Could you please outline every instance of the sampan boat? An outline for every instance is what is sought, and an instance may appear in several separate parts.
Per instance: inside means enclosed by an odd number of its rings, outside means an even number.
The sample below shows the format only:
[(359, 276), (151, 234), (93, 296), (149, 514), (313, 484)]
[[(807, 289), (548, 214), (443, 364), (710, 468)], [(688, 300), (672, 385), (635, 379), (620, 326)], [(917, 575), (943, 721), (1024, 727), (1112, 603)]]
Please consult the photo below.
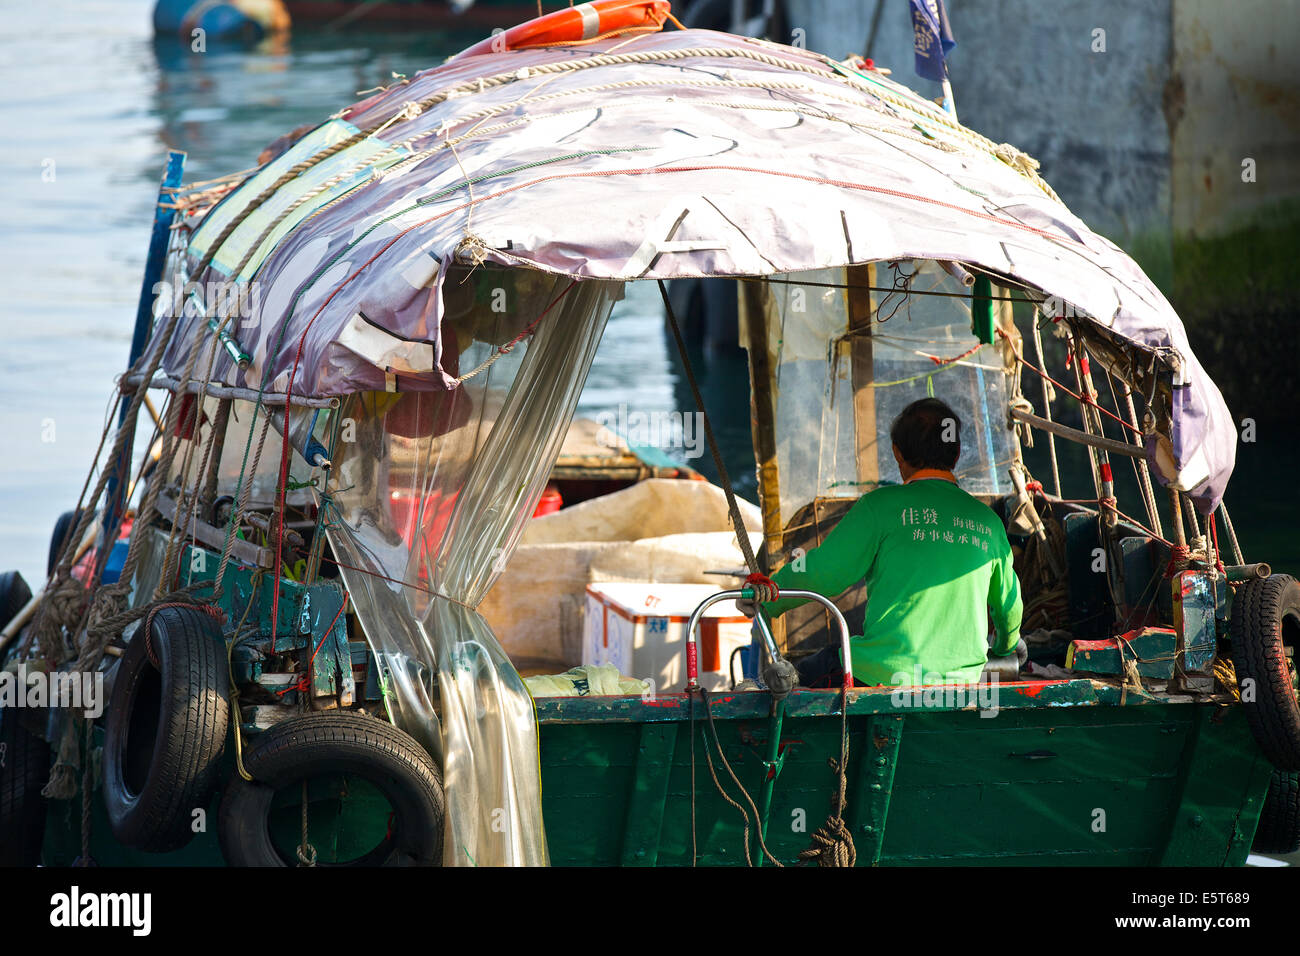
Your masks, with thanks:
[[(1235, 425), (1167, 301), (1125, 254), (1068, 212), (1023, 152), (984, 139), (867, 64), (723, 33), (661, 29), (668, 5), (583, 3), (554, 36), (534, 22), (383, 90), (277, 146), (255, 172), (186, 188), (174, 155), (165, 179), (122, 405), (47, 584), (26, 607), (8, 576), (7, 671), (104, 675), (109, 703), (97, 720), (74, 708), (5, 708), (3, 852), (16, 863), (483, 864), (1242, 864), (1251, 848), (1294, 849), (1300, 726), (1291, 653), (1300, 619), (1296, 582), (1241, 557), (1222, 500), (1234, 464)], [(919, 395), (942, 394), (964, 422), (958, 479), (1006, 522), (1024, 595), (1031, 665), (959, 687), (924, 673), (891, 686), (816, 691), (780, 685), (780, 664), (847, 636), (867, 599), (861, 587), (785, 615), (743, 652), (745, 674), (723, 680), (700, 606), (670, 648), (674, 670), (652, 692), (596, 693), (576, 674), (577, 696), (531, 697), (510, 655), (511, 640), (477, 611), (537, 521), (532, 519), (588, 371), (616, 300), (693, 277), (734, 277), (746, 352), (761, 514), (754, 528), (729, 504), (740, 553), (771, 571), (818, 543), (859, 495), (898, 479), (886, 432), (895, 412)], [(167, 399), (138, 475), (130, 473), (139, 412), (150, 389)], [(1051, 451), (1032, 476), (1022, 446)], [(535, 608), (572, 596), (537, 586)], [(1130, 479), (1136, 502), (1121, 501), (1114, 486)]]

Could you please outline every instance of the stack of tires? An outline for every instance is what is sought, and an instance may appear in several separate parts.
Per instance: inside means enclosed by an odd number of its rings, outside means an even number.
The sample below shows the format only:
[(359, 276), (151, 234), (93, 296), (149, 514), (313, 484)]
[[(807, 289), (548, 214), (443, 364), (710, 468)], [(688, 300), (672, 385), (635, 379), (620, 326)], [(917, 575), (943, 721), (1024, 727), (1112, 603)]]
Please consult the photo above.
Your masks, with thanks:
[[(15, 708), (0, 708), (0, 867), (31, 866), (39, 862), (41, 841), (43, 837), (45, 804), (40, 792), (48, 778), (51, 762), (50, 749), (43, 739), (30, 731), (23, 723), (26, 711)], [(31, 590), (19, 572), (11, 571), (0, 574), (0, 631), (8, 625), (31, 599)]]
[[(154, 853), (177, 850), (194, 838), (196, 811), (206, 810), (222, 781), (222, 763), (230, 722), (228, 661), (221, 628), (215, 618), (198, 607), (167, 607), (150, 616), (125, 650), (113, 685), (105, 734), (103, 797), (114, 838), (126, 846)], [(441, 774), (436, 764), (413, 738), (381, 720), (351, 711), (308, 712), (281, 721), (259, 735), (241, 757), (251, 781), (230, 770), (218, 814), (218, 840), (227, 863), (239, 866), (287, 866), (317, 862), (312, 847), (274, 839), (273, 813), (287, 801), (300, 801), (305, 783), (335, 777), (364, 781), (380, 793), (391, 809), (382, 838), (369, 851), (349, 860), (322, 860), (320, 865), (438, 865), (441, 861), (444, 808)]]
[[(199, 824), (220, 792), (217, 834), (220, 849), (228, 864), (241, 866), (344, 865), (440, 865), (445, 811), (441, 769), (415, 739), (382, 720), (354, 711), (307, 712), (286, 718), (258, 735), (242, 754), (243, 777), (228, 749), (232, 717), (229, 657), (222, 626), (210, 608), (194, 605), (165, 605), (155, 609), (142, 622), (116, 663), (104, 717), (102, 800), (114, 842), (138, 851), (163, 854), (185, 848), (205, 827)], [(31, 866), (39, 864), (48, 805), (41, 792), (49, 777), (53, 757), (49, 744), (22, 721), (43, 713), (0, 709), (0, 866)], [(310, 838), (296, 839), (306, 793), (338, 779), (344, 792), (365, 790), (373, 799), (361, 809), (375, 838), (364, 850), (341, 858), (337, 846), (325, 846), (319, 855)], [(0, 629), (10, 623), (32, 597), (20, 573), (0, 573)], [(48, 562), (52, 569), (79, 515), (69, 511), (55, 524)], [(318, 822), (317, 843), (330, 843), (328, 808), (309, 805)], [(293, 827), (285, 827), (286, 805), (292, 805)]]

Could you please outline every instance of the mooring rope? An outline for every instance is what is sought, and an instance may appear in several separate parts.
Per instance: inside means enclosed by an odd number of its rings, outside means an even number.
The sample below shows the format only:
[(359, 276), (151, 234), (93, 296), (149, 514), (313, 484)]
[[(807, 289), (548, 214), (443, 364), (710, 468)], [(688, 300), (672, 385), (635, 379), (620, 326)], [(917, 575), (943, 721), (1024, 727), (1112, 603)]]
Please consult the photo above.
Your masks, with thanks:
[[(725, 755), (715, 725), (707, 689), (701, 688), (700, 695), (704, 706), (707, 727), (722, 764), (728, 775), (740, 792), (753, 816), (759, 846), (765, 858), (778, 867), (785, 866), (768, 851), (763, 835), (761, 816), (751, 796), (736, 775)], [(706, 741), (706, 757), (716, 787), (725, 800), (737, 809), (745, 819), (744, 838), (746, 863), (752, 866), (749, 848), (749, 814), (725, 792), (714, 770)]]
[(811, 835), (812, 846), (798, 854), (800, 863), (807, 864), (814, 862), (820, 867), (852, 867), (856, 865), (856, 850), (851, 832), (843, 819), (843, 812), (846, 805), (847, 780), (846, 776), (849, 751), (847, 721), (848, 699), (847, 683), (841, 690), (840, 708), (841, 712), (840, 745), (839, 759), (830, 758), (828, 763), (837, 776), (837, 787), (831, 798), (831, 809), (825, 823)]

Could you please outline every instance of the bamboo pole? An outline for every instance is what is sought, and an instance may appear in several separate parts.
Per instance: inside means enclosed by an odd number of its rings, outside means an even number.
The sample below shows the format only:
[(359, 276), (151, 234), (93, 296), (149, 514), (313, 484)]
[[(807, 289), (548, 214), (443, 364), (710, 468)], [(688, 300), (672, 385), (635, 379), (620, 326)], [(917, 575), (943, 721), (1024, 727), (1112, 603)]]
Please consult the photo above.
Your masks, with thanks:
[[(1037, 322), (1037, 315), (1031, 316), (1032, 336), (1039, 368), (1044, 407), (1044, 417), (1047, 422), (1052, 423), (1051, 406), (1051, 397), (1053, 390), (1049, 382), (1042, 345), (1040, 329)], [(1059, 498), (1063, 497), (1062, 492), (1054, 431), (1047, 429), (1052, 474), (1055, 494)]]

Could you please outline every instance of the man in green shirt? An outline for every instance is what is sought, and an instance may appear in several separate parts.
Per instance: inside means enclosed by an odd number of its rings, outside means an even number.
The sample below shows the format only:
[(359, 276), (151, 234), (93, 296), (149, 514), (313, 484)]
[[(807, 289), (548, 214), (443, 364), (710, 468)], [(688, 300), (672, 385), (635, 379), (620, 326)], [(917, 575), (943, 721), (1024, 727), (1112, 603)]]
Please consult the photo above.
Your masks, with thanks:
[[(960, 422), (950, 407), (935, 398), (926, 398), (908, 405), (893, 423), (890, 436), (903, 484), (881, 487), (860, 498), (819, 546), (781, 568), (772, 578), (777, 588), (810, 590), (832, 598), (865, 577), (867, 598), (863, 635), (851, 637), (854, 682), (869, 685), (977, 682), (989, 655), (1027, 657), (1019, 632), (1022, 606), (1009, 543), (1002, 522), (990, 508), (959, 488), (952, 473), (960, 453)], [(838, 641), (799, 664), (800, 682), (806, 686), (838, 686), (844, 677)], [(803, 602), (798, 599), (779, 599), (762, 605), (774, 617)], [(986, 609), (992, 614), (997, 639), (988, 647)]]

